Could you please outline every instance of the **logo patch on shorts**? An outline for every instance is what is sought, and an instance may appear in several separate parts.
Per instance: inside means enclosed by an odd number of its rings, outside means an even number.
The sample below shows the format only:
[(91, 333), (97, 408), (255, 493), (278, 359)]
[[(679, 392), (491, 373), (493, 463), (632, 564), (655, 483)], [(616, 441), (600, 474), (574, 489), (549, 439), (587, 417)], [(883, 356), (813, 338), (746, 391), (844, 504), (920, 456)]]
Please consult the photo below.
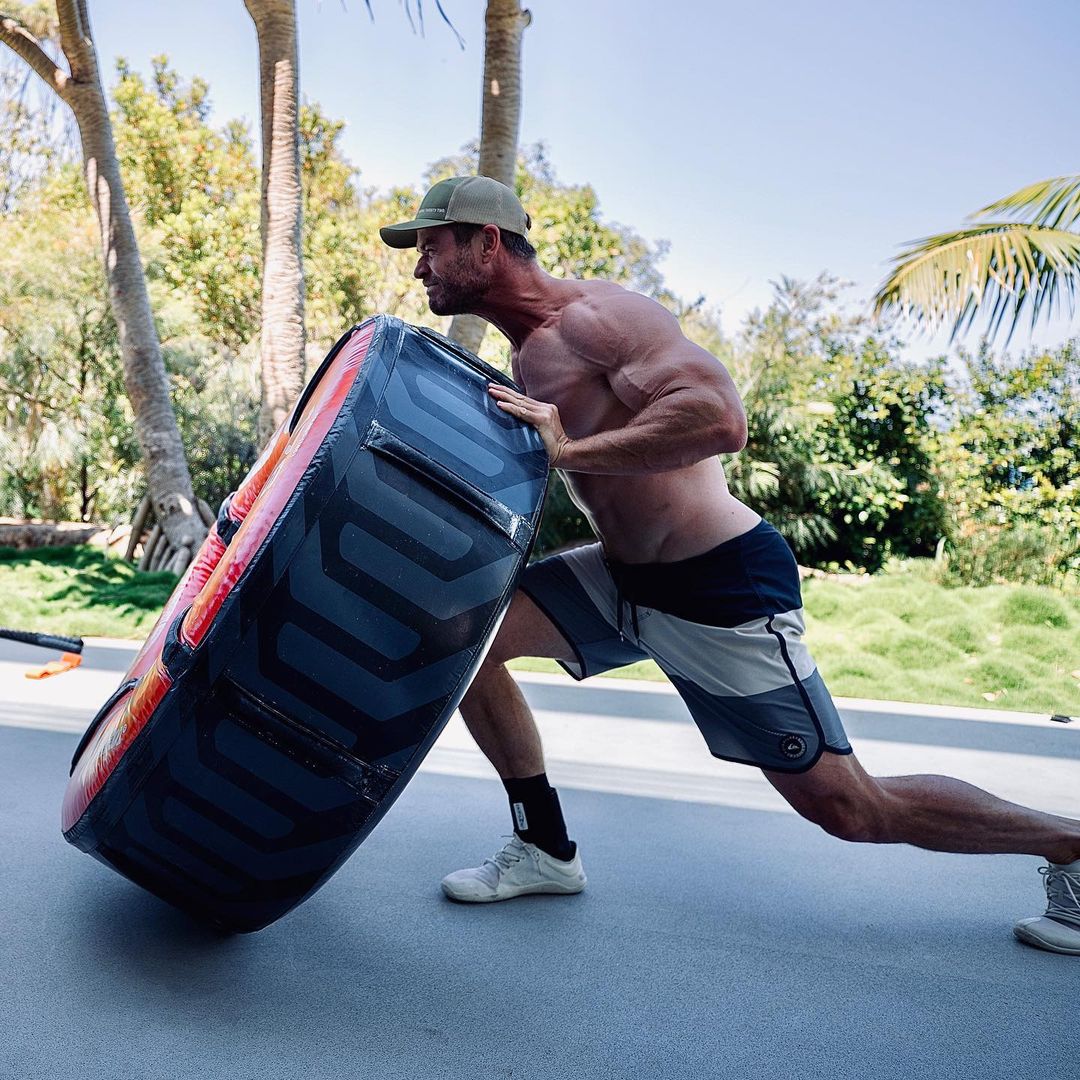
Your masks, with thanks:
[(780, 741), (780, 749), (782, 754), (789, 760), (797, 760), (806, 754), (807, 750), (807, 745), (806, 741), (801, 735), (790, 734), (782, 737)]

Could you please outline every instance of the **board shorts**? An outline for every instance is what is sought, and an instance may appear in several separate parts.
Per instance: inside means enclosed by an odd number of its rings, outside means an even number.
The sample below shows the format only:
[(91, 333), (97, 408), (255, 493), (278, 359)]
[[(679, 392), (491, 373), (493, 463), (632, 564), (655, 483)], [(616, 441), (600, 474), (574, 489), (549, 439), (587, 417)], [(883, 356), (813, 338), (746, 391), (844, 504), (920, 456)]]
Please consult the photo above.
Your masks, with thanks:
[(764, 520), (750, 531), (696, 557), (669, 563), (621, 564), (608, 559), (598, 542), (535, 562), (525, 570), (520, 587), (569, 641), (576, 660), (559, 662), (576, 680), (646, 659), (654, 659), (681, 695), (714, 757), (781, 772), (798, 773), (813, 767), (823, 752), (852, 753), (839, 714), (803, 640), (804, 622), (798, 567), (785, 539)]

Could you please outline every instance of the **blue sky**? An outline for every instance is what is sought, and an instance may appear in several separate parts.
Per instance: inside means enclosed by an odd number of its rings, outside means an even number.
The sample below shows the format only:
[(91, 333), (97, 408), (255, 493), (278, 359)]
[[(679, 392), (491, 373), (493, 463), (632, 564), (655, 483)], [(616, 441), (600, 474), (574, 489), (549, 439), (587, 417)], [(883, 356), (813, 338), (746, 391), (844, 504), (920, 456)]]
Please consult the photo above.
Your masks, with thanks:
[[(1080, 80), (1075, 59), (1080, 7), (1074, 0), (1042, 0), (1036, 14), (1000, 0), (911, 0), (903, 5), (865, 0), (730, 2), (618, 0), (536, 0), (524, 43), (523, 144), (543, 139), (560, 180), (594, 185), (605, 217), (672, 246), (663, 268), (670, 286), (689, 299), (703, 293), (733, 332), (748, 311), (769, 301), (771, 279), (829, 271), (853, 283), (852, 303), (869, 296), (901, 242), (952, 227), (978, 207), (1027, 183), (1079, 170)], [(418, 183), (427, 165), (478, 135), (483, 47), (483, 0), (442, 0), (467, 45), (463, 51), (426, 0), (426, 35), (414, 36), (397, 0), (372, 0), (374, 24), (360, 0), (299, 0), (302, 93), (348, 124), (343, 143), (365, 186)], [(146, 72), (151, 56), (165, 51), (181, 73), (208, 79), (217, 121), (243, 115), (257, 128), (257, 57), (254, 30), (240, 0), (187, 0), (182, 4), (90, 0), (94, 30), (109, 82), (117, 55)], [(1078, 326), (1058, 322), (1035, 337), (1038, 344), (1057, 344)], [(922, 356), (940, 344), (922, 340), (912, 350)], [(1012, 348), (1028, 345), (1028, 333), (1018, 329)]]

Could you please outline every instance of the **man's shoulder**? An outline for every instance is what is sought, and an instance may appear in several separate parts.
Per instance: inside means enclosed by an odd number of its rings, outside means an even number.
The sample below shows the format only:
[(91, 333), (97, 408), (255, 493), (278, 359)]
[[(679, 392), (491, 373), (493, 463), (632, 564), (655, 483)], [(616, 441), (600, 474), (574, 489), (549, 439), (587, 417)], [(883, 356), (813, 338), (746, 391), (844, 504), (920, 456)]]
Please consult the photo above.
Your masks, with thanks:
[(613, 307), (629, 304), (643, 303), (650, 304), (654, 302), (642, 295), (613, 282), (600, 279), (577, 279), (572, 282), (572, 296), (564, 311), (585, 316), (592, 314), (602, 314)]
[(583, 281), (576, 283), (582, 287), (563, 310), (559, 329), (566, 343), (583, 355), (600, 360), (613, 358), (620, 350), (620, 346), (641, 333), (655, 333), (659, 323), (669, 323), (677, 328), (677, 322), (669, 312), (654, 300), (611, 282), (603, 281)]

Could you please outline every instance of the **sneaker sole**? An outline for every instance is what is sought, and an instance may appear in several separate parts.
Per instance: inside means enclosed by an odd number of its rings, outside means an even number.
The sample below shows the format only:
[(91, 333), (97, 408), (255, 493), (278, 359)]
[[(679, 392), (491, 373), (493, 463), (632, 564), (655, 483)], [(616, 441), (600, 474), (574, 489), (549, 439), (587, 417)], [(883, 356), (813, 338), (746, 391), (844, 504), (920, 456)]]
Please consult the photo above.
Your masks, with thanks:
[(545, 883), (529, 886), (524, 886), (502, 895), (484, 896), (455, 895), (444, 883), (442, 886), (443, 893), (450, 899), (459, 903), (488, 903), (504, 901), (527, 895), (573, 895), (583, 891), (587, 883), (584, 881), (567, 886), (560, 885), (556, 883)]
[(1043, 939), (1036, 934), (1030, 933), (1026, 928), (1014, 927), (1013, 931), (1016, 938), (1025, 943), (1044, 950), (1067, 955), (1080, 955), (1080, 948), (1072, 948), (1056, 945)]

